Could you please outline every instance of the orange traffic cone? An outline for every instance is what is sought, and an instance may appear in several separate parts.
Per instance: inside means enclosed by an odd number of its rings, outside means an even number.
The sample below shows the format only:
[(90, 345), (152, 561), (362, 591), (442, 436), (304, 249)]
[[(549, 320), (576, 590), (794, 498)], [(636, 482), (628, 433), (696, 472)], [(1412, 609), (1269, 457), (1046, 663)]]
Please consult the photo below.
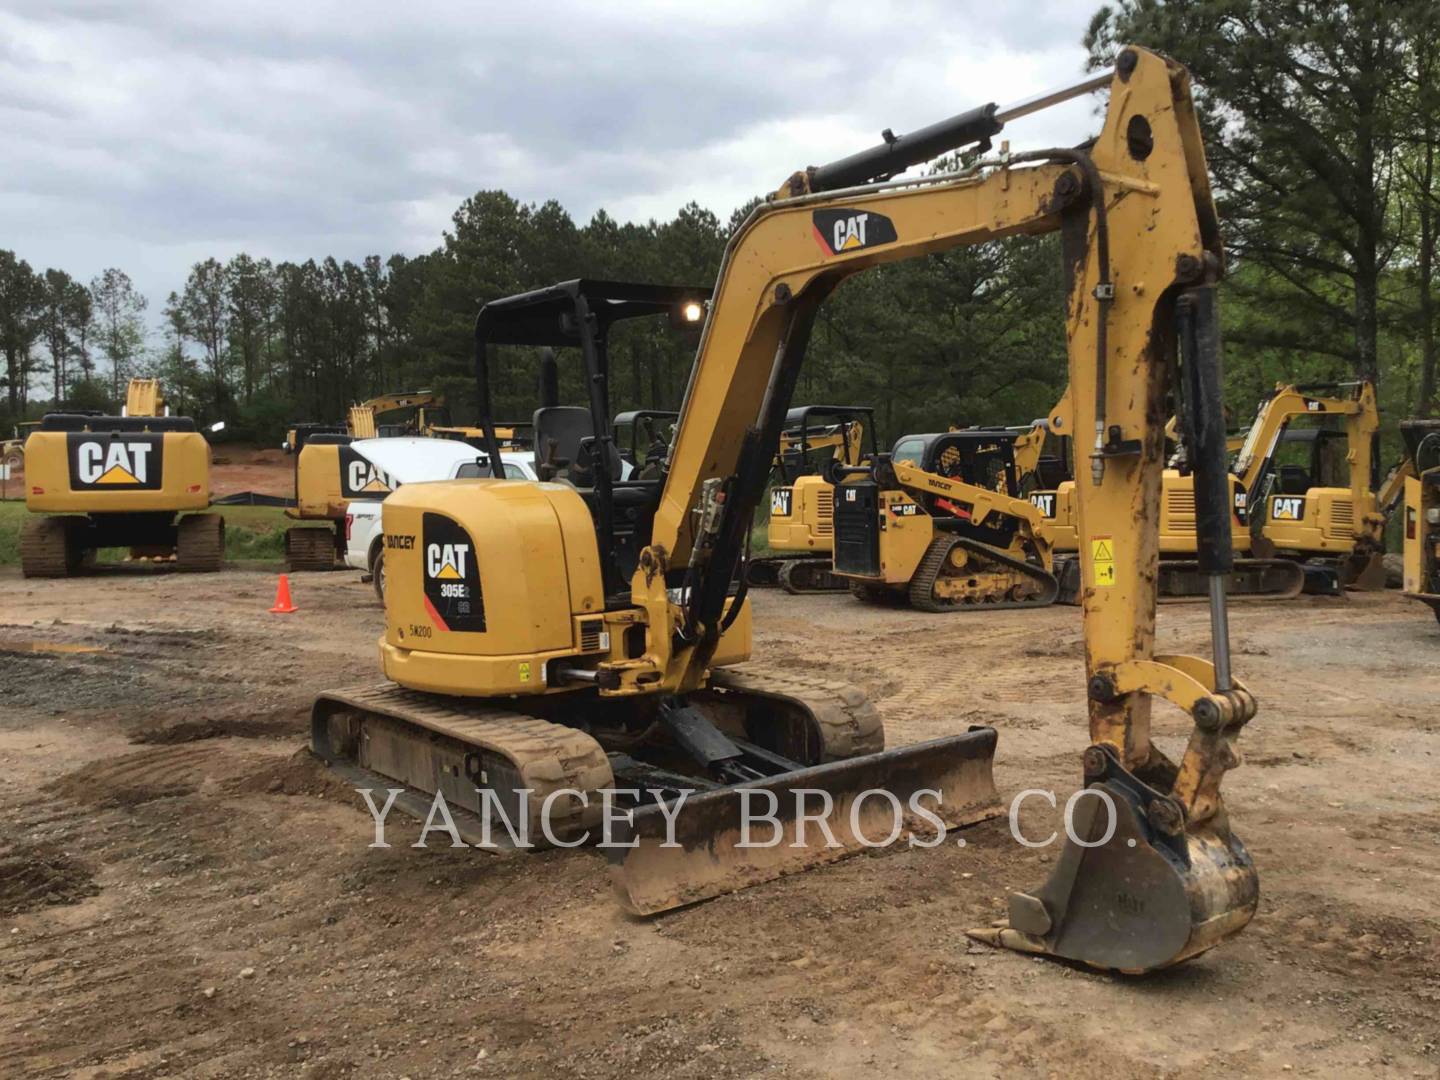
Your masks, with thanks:
[(288, 581), (288, 574), (279, 574), (275, 604), (270, 610), (271, 613), (291, 613), (299, 609), (292, 602)]

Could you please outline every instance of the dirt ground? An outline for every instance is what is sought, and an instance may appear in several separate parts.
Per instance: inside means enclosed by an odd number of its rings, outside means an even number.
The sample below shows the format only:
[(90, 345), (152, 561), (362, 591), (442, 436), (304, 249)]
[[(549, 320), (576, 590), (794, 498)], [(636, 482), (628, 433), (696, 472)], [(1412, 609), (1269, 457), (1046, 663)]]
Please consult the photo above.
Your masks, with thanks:
[[(380, 606), (352, 573), (292, 575), (298, 614), (269, 616), (274, 576), (254, 570), (200, 578), (115, 569), (101, 578), (40, 584), (0, 575), (0, 1076), (551, 1077), (945, 1076), (1440, 1075), (1440, 811), (1434, 796), (1440, 753), (1440, 631), (1428, 612), (1394, 594), (1235, 607), (1236, 670), (1258, 694), (1262, 711), (1243, 737), (1248, 763), (1226, 779), (1231, 817), (1260, 869), (1260, 914), (1240, 937), (1182, 967), (1144, 979), (1111, 976), (971, 945), (962, 932), (1002, 914), (1004, 890), (1040, 883), (1051, 854), (1017, 847), (1000, 821), (971, 830), (968, 846), (865, 856), (645, 921), (624, 917), (611, 900), (605, 862), (595, 851), (513, 856), (406, 847), (419, 828), (392, 820), (390, 850), (369, 850), (373, 828), (356, 795), (308, 763), (302, 748), (311, 692), (375, 679)], [(1072, 608), (941, 617), (861, 607), (848, 597), (757, 597), (758, 659), (854, 680), (880, 705), (892, 746), (988, 723), (1000, 730), (996, 775), (1003, 793), (1050, 786), (1064, 799), (1078, 784), (1084, 725), (1080, 617)], [(1161, 613), (1162, 650), (1206, 652), (1204, 608), (1181, 604)], [(1174, 714), (1161, 723), (1174, 751), (1184, 726)], [(1042, 836), (1055, 822), (1036, 811), (1026, 826)]]

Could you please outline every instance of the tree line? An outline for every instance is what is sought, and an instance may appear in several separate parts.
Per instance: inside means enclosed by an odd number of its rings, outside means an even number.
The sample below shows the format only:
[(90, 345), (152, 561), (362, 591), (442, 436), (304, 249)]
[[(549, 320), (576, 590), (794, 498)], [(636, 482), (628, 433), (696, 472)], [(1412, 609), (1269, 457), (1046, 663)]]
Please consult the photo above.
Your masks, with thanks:
[[(1182, 59), (1193, 73), (1228, 251), (1224, 304), (1228, 393), (1239, 414), (1276, 380), (1377, 379), (1388, 419), (1436, 411), (1436, 259), (1440, 236), (1439, 14), (1423, 0), (1369, 0), (1323, 4), (1300, 0), (1121, 0), (1098, 9), (1084, 37), (1093, 67), (1108, 65), (1121, 44), (1140, 43)], [(580, 224), (557, 202), (525, 203), (502, 191), (483, 190), (461, 203), (436, 250), (420, 255), (275, 262), (243, 253), (196, 263), (150, 325), (143, 298), (123, 270), (109, 269), (85, 285), (59, 269), (36, 270), (13, 252), (0, 251), (0, 340), (6, 425), (56, 406), (111, 408), (133, 372), (159, 375), (175, 408), (204, 420), (225, 419), (233, 436), (269, 440), (291, 419), (339, 420), (350, 403), (382, 392), (429, 387), (445, 392), (459, 420), (473, 413), (469, 331), (481, 302), (576, 276), (707, 285), (715, 278), (727, 238), (754, 203), (724, 219), (692, 202), (667, 221), (618, 222), (602, 210)], [(1064, 385), (1066, 364), (1060, 257), (1053, 237), (956, 250), (872, 271), (846, 282), (823, 308), (811, 342), (796, 401), (874, 405), (885, 437), (960, 423), (1019, 423), (1044, 415)], [(615, 408), (675, 406), (683, 392), (693, 347), (658, 325), (618, 327), (610, 350)], [(534, 407), (534, 357), (506, 349), (496, 379), (497, 415), (521, 419)], [(577, 364), (562, 360), (562, 393), (582, 400)]]

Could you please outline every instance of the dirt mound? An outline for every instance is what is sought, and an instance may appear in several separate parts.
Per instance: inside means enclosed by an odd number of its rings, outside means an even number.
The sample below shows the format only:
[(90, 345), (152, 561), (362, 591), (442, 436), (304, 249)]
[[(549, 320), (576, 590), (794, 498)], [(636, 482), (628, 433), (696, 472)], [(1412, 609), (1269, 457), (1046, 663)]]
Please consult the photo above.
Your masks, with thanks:
[(354, 793), (350, 786), (327, 769), (321, 760), (307, 748), (297, 751), (287, 759), (267, 765), (229, 783), (226, 788), (231, 794), (254, 793), (317, 796), (354, 799)]
[(99, 891), (89, 870), (60, 851), (41, 846), (21, 845), (0, 853), (0, 913), (12, 915), (56, 905), (74, 903)]
[(308, 732), (308, 710), (302, 708), (282, 709), (266, 713), (240, 708), (232, 708), (198, 715), (194, 709), (181, 713), (149, 717), (127, 726), (126, 734), (131, 742), (143, 745), (176, 745), (218, 738), (232, 737), (244, 739), (301, 736)]

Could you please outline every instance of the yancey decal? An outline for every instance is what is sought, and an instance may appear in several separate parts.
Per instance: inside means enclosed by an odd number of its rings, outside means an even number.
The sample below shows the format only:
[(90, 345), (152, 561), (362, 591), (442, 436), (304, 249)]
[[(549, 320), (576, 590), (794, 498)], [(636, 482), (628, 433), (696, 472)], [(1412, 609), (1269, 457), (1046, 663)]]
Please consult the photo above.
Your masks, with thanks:
[(158, 490), (162, 487), (163, 434), (140, 434), (124, 436), (99, 435), (90, 433), (68, 433), (67, 446), (71, 490)]
[(840, 254), (891, 243), (897, 241), (897, 233), (891, 220), (883, 215), (851, 209), (816, 210), (812, 216), (814, 236), (821, 247), (827, 254)]
[(350, 447), (342, 446), (339, 451), (340, 484), (342, 496), (346, 498), (362, 498), (366, 496), (387, 494), (398, 486), (387, 474)]
[(771, 516), (790, 516), (791, 512), (793, 490), (789, 488), (773, 488), (771, 494)]
[(1280, 520), (1299, 521), (1303, 519), (1305, 501), (1303, 497), (1287, 496), (1277, 496), (1273, 498), (1271, 516), (1273, 520)]
[(453, 632), (485, 632), (486, 625), (477, 554), (470, 536), (460, 524), (445, 515), (427, 512), (422, 519), (424, 601), (426, 612), (437, 629)]
[(1040, 512), (1044, 518), (1051, 519), (1055, 517), (1056, 511), (1055, 506), (1056, 494), (1047, 492), (1038, 492), (1030, 494), (1030, 501)]

